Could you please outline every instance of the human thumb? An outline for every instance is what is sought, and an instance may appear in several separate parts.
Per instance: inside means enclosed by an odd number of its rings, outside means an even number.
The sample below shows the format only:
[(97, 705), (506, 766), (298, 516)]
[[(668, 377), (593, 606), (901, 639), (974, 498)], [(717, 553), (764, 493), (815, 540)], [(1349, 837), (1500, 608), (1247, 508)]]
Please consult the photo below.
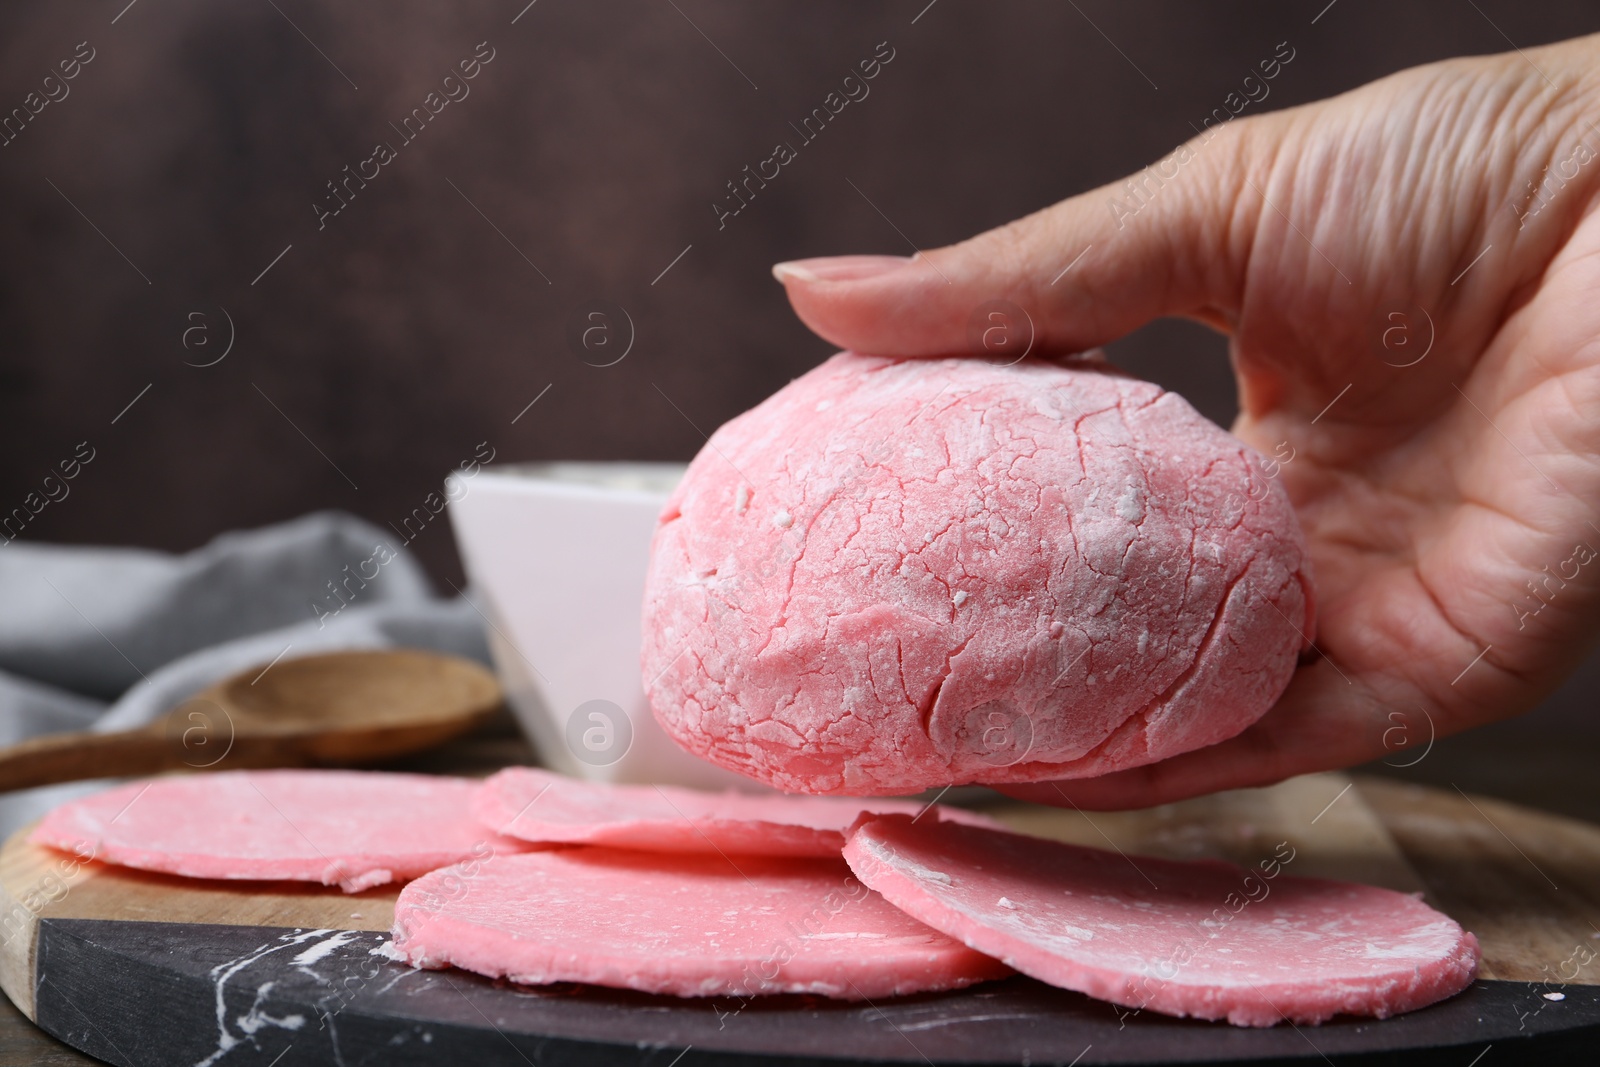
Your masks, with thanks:
[(1235, 210), (1246, 179), (1248, 137), (1231, 127), (1243, 127), (1247, 120), (1236, 120), (1189, 142), (1128, 178), (1066, 200), (963, 242), (910, 256), (839, 256), (778, 263), (773, 269), (800, 318), (816, 333), (839, 346), (870, 354), (922, 356), (964, 354), (1019, 358), (1027, 350), (1060, 354), (1084, 350), (1122, 336), (1157, 316), (1191, 314), (1216, 322), (1236, 305), (1248, 236)]

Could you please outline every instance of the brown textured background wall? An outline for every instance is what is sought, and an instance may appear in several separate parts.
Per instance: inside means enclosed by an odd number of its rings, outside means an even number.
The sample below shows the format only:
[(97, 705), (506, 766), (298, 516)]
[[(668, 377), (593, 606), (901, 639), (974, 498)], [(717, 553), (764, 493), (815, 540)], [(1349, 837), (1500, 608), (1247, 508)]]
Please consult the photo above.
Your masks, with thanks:
[[(94, 51), (63, 99), (47, 106), (0, 153), (0, 509), (9, 510), (84, 439), (98, 451), (94, 463), (23, 534), (32, 539), (191, 548), (221, 531), (334, 507), (396, 524), (485, 440), (501, 458), (689, 458), (708, 430), (822, 359), (830, 350), (795, 321), (767, 268), (776, 259), (849, 251), (902, 252), (952, 241), (1139, 168), (1177, 143), (1284, 40), (1295, 52), (1259, 109), (1311, 101), (1421, 61), (1537, 44), (1600, 29), (1591, 5), (1480, 0), (1178, 3), (762, 3), (463, 0), (452, 3), (116, 0), (85, 4), (7, 3), (0, 11), (0, 109), (10, 111), (84, 40)], [(1225, 339), (1191, 323), (1161, 322), (1111, 346), (1114, 359), (1183, 393), (1223, 423), (1234, 413)], [(882, 41), (895, 50), (865, 99), (848, 107), (721, 230), (712, 204)], [(462, 100), (450, 104), (320, 231), (314, 208), (329, 182), (370, 154), (481, 41), (494, 51)], [(567, 345), (568, 326), (597, 300), (625, 307), (637, 334), (626, 360), (605, 369), (586, 365)], [(438, 578), (461, 581), (449, 529), (436, 522), (412, 546)]]

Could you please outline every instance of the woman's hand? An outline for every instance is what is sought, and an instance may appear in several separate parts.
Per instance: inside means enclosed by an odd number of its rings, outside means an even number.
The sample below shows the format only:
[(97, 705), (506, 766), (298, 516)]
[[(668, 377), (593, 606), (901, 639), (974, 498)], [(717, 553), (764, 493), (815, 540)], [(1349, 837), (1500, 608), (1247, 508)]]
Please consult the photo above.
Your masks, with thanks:
[(1029, 314), (1038, 351), (1075, 352), (1112, 340), (1163, 314), (1195, 317), (1229, 334), (1242, 411), (1232, 430), (1266, 456), (1297, 507), (1311, 548), (1320, 607), (1315, 655), (1305, 660), (1276, 707), (1243, 734), (1212, 747), (1099, 778), (1009, 788), (1019, 797), (1089, 807), (1136, 807), (1353, 764), (1530, 709), (1575, 666), (1591, 643), (1600, 593), (1600, 40), (1600, 36), (1519, 53), (1444, 62), (1403, 72), (1327, 101), (1213, 127), (1131, 181), (1088, 192), (968, 241), (906, 259), (867, 257), (807, 260), (774, 268), (802, 320), (834, 344), (874, 354), (933, 355), (969, 351), (969, 324), (986, 301), (1011, 301)]

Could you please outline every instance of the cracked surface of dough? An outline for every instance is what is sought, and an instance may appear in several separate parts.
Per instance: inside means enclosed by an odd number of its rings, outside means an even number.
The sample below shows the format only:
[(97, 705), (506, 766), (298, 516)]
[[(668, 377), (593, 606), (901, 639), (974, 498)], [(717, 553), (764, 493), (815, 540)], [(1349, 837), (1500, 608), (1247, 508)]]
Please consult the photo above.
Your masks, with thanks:
[(1223, 741), (1255, 721), (1280, 696), (1313, 632), (1313, 603), (1304, 542), (1286, 494), (1250, 448), (1204, 418), (1178, 395), (1092, 363), (1069, 366), (1030, 361), (1004, 367), (972, 359), (897, 360), (841, 353), (715, 431), (664, 509), (655, 536), (644, 604), (643, 680), (658, 721), (689, 751), (788, 791), (862, 795), (901, 794), (952, 783), (1018, 782), (1098, 775)]

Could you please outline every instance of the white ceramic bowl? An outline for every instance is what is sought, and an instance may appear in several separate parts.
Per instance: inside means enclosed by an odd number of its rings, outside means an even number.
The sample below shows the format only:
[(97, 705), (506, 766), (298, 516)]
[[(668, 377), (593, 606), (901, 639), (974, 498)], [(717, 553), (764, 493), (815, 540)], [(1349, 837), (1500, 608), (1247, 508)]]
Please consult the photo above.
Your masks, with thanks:
[(684, 752), (662, 731), (646, 703), (640, 670), (642, 597), (651, 539), (659, 510), (685, 470), (682, 464), (559, 462), (481, 468), (475, 476), (451, 475), (449, 513), (479, 608), (489, 619), (489, 644), (513, 711), (546, 765), (560, 772), (596, 781), (642, 782), (763, 791), (763, 786)]

